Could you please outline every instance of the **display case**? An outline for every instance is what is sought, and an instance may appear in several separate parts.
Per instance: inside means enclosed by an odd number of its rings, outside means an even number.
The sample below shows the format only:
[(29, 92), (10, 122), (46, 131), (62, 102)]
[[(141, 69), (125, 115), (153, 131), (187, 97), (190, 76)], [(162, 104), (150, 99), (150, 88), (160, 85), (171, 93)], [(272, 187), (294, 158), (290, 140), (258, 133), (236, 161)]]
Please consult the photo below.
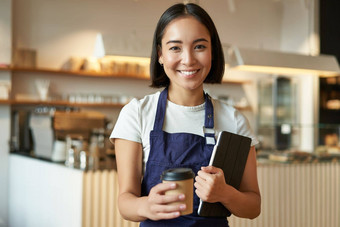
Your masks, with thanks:
[(320, 78), (319, 85), (320, 92), (319, 99), (320, 106), (319, 111), (319, 122), (327, 124), (332, 123), (340, 124), (340, 76), (336, 76), (338, 77)]
[(263, 80), (259, 81), (258, 86), (259, 95), (258, 118), (257, 133), (261, 142), (260, 144), (261, 148), (268, 149), (287, 150), (292, 144), (292, 129), (291, 125), (294, 125), (298, 123), (298, 119), (297, 115), (299, 104), (298, 106), (297, 93), (298, 81), (293, 78), (283, 77), (277, 76), (279, 77), (273, 77), (267, 80)]
[(305, 161), (313, 161), (340, 160), (340, 145), (339, 141), (340, 135), (340, 124), (336, 122), (320, 123), (308, 123), (302, 122), (300, 115), (302, 111), (302, 104), (298, 97), (301, 89), (302, 83), (298, 78), (277, 76), (264, 80), (259, 81), (258, 85), (259, 99), (257, 127), (257, 135), (260, 142), (257, 146), (258, 156), (267, 160), (284, 162)]
[[(262, 138), (277, 130), (277, 128), (289, 128), (289, 136), (290, 140), (289, 145), (286, 149), (282, 149), (282, 147), (277, 147), (274, 143), (270, 144), (265, 144), (260, 138), (260, 143), (257, 148), (259, 158), (266, 159), (271, 161), (288, 162), (307, 162), (340, 161), (340, 124), (318, 124), (316, 125), (283, 124), (279, 125), (275, 125), (263, 127), (261, 129), (262, 134), (258, 137)], [(302, 142), (306, 132), (311, 132), (316, 136), (317, 140), (316, 145), (313, 149), (309, 150), (304, 149)]]

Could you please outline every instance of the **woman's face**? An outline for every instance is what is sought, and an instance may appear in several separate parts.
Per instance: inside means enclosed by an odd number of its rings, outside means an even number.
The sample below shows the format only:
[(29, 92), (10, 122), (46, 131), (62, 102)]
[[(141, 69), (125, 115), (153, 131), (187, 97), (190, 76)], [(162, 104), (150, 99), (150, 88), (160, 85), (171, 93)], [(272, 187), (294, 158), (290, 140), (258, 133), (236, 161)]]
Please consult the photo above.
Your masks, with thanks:
[(162, 40), (160, 49), (158, 52), (159, 58), (159, 62), (163, 64), (164, 70), (170, 80), (170, 87), (189, 90), (202, 89), (203, 87), (203, 82), (207, 76), (211, 68), (212, 57), (211, 42), (210, 34), (206, 27), (193, 17), (191, 16), (178, 18), (167, 25)]

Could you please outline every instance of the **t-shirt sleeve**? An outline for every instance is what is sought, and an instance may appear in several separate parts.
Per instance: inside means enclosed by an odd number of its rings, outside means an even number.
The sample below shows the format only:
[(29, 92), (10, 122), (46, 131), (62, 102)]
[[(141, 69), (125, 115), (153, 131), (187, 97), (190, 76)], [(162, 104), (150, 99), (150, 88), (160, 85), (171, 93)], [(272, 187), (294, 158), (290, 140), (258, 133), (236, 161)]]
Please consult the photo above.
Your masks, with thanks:
[(259, 143), (259, 142), (249, 124), (248, 120), (241, 112), (237, 111), (235, 111), (235, 117), (237, 124), (237, 134), (238, 134), (251, 138), (251, 146), (253, 146)]
[(117, 138), (124, 139), (140, 143), (142, 142), (141, 137), (141, 132), (140, 111), (139, 104), (137, 99), (132, 99), (128, 104), (123, 107), (120, 113), (113, 130), (110, 136), (110, 140), (112, 143), (115, 138)]

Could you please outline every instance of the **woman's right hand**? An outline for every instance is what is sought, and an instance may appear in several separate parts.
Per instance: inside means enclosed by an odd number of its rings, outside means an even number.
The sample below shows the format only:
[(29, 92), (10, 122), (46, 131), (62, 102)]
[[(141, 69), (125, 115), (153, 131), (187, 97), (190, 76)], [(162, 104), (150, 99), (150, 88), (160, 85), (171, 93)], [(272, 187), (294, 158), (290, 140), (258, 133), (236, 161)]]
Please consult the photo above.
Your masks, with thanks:
[(166, 191), (176, 189), (176, 183), (159, 183), (151, 189), (149, 195), (146, 197), (144, 211), (141, 212), (147, 212), (142, 216), (146, 216), (149, 219), (153, 220), (170, 219), (176, 218), (180, 216), (180, 212), (186, 209), (186, 205), (183, 203), (170, 204), (170, 203), (183, 201), (185, 198), (185, 194), (173, 195), (165, 195)]
[[(142, 144), (122, 139), (115, 139), (115, 145), (116, 159), (118, 172), (119, 188), (118, 205), (121, 216), (125, 219), (136, 222), (144, 221), (147, 219), (155, 220), (176, 218), (180, 216), (180, 212), (186, 209), (183, 201), (184, 199), (184, 195), (164, 195), (168, 190), (172, 190), (176, 188), (176, 184), (168, 183), (161, 183), (154, 186), (150, 191), (148, 196), (141, 196), (142, 164), (143, 153), (142, 148)], [(180, 202), (177, 204), (169, 204), (173, 202)]]

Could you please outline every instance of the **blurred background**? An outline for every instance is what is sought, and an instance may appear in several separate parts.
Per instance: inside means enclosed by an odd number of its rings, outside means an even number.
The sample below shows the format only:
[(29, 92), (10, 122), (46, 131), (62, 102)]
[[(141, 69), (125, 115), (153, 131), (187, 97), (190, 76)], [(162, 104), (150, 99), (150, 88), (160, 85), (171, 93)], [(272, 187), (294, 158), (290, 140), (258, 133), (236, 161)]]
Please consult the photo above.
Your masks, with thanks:
[[(0, 226), (133, 226), (138, 224), (122, 220), (116, 207), (117, 185), (114, 149), (108, 138), (122, 107), (133, 98), (140, 98), (157, 90), (149, 87), (149, 60), (154, 29), (160, 16), (169, 6), (182, 1), (162, 0), (0, 0)], [(247, 117), (260, 142), (257, 146), (259, 183), (262, 194), (262, 213), (256, 220), (247, 220), (230, 217), (231, 226), (340, 226), (340, 145), (339, 141), (340, 129), (340, 33), (337, 16), (340, 6), (338, 1), (324, 0), (201, 0), (197, 1), (183, 1), (197, 3), (209, 13), (216, 25), (225, 53), (226, 69), (222, 84), (205, 86), (205, 90), (212, 96), (233, 105)]]

